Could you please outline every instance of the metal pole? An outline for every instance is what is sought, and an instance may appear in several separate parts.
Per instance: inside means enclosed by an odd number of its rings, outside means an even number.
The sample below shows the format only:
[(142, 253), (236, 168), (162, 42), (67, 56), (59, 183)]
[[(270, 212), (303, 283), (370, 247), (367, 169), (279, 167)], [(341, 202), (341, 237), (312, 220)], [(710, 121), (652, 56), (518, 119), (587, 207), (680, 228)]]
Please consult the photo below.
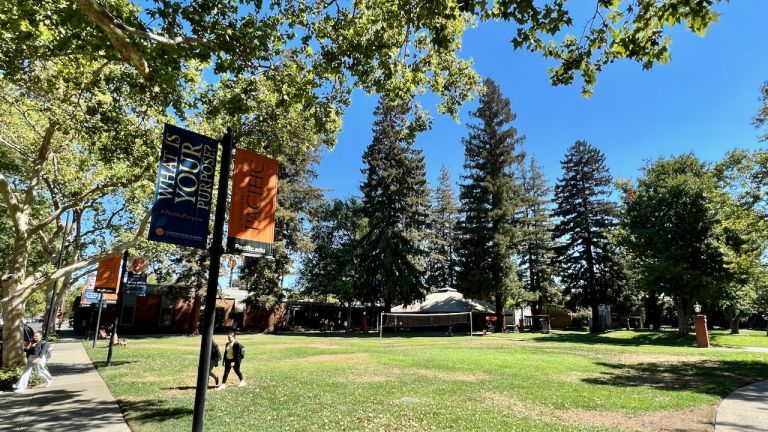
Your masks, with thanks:
[(99, 293), (100, 295), (98, 306), (98, 312), (96, 325), (95, 329), (93, 343), (91, 348), (95, 348), (97, 339), (98, 339), (100, 322), (102, 310), (104, 293)]
[(222, 148), (221, 162), (213, 231), (212, 242), (209, 250), (210, 254), (210, 261), (209, 274), (206, 293), (203, 325), (193, 415), (192, 432), (203, 432), (205, 404), (209, 375), (211, 348), (214, 326), (214, 318), (221, 258), (223, 251), (223, 234), (226, 211), (229, 174), (232, 157), (232, 151), (234, 146), (231, 128), (227, 128), (227, 132), (221, 140)]
[(109, 348), (106, 363), (106, 367), (112, 366), (112, 361), (113, 347), (115, 342), (121, 309), (122, 304), (122, 300), (124, 296), (127, 267), (127, 263), (129, 256), (129, 251), (125, 250), (123, 254), (119, 286), (117, 295), (116, 310), (115, 316), (112, 327), (112, 331), (109, 337)]
[[(55, 305), (59, 279), (56, 279), (54, 282), (49, 307), (46, 316), (45, 328), (43, 334), (43, 340), (47, 340), (50, 330), (52, 320), (55, 328)], [(61, 266), (66, 240), (70, 225), (70, 214), (68, 211), (67, 216), (67, 220), (64, 231), (62, 235), (62, 239), (60, 247), (60, 251), (57, 259), (56, 270), (58, 270)]]

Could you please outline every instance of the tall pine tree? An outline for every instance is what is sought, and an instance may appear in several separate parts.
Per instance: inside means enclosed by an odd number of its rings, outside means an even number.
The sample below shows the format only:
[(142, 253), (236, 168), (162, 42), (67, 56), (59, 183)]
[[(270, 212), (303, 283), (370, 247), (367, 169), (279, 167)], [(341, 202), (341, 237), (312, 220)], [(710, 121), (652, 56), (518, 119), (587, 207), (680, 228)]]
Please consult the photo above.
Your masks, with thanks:
[(502, 95), (499, 87), (492, 79), (485, 79), (485, 93), (480, 97), (478, 109), (469, 114), (475, 121), (468, 124), (469, 134), (463, 141), (465, 147), (464, 182), (461, 186), (460, 197), (463, 219), (459, 225), (459, 251), (460, 269), (457, 278), (459, 290), (468, 296), (494, 299), (497, 315), (496, 330), (502, 332), (505, 326), (503, 309), (510, 294), (520, 288), (513, 256), (518, 247), (519, 233), (516, 217), (521, 207), (522, 191), (515, 172), (525, 155), (518, 149), (524, 139), (511, 124), (517, 116), (511, 111), (510, 101)]
[(590, 331), (597, 332), (604, 330), (599, 315), (599, 305), (617, 297), (623, 280), (623, 272), (617, 258), (616, 249), (607, 236), (617, 225), (618, 206), (610, 200), (612, 181), (603, 152), (584, 141), (577, 141), (567, 152), (562, 164), (563, 176), (555, 186), (555, 197), (556, 209), (553, 214), (558, 220), (554, 230), (555, 237), (561, 241), (556, 250), (561, 280), (574, 305), (589, 307), (593, 316)]
[(524, 203), (521, 216), (521, 223), (520, 274), (524, 289), (533, 295), (532, 310), (533, 314), (541, 314), (543, 303), (551, 304), (560, 300), (561, 295), (554, 278), (552, 263), (554, 256), (554, 242), (552, 236), (553, 223), (550, 216), (551, 210), (551, 190), (540, 167), (536, 162), (535, 158), (531, 157), (527, 167), (521, 167), (522, 177), (522, 185), (524, 192)]
[(455, 287), (456, 279), (457, 262), (455, 242), (457, 224), (460, 216), (458, 207), (450, 181), (450, 173), (444, 165), (441, 169), (437, 187), (433, 190), (433, 205), (431, 215), (428, 250), (429, 250), (427, 284), (430, 288)]
[(382, 301), (387, 312), (394, 303), (411, 303), (424, 297), (426, 290), (424, 282), (425, 268), (425, 233), (428, 225), (429, 199), (429, 190), (426, 179), (424, 158), (421, 151), (413, 148), (416, 133), (424, 129), (423, 119), (419, 115), (411, 116), (411, 106), (407, 104), (392, 105), (382, 99), (376, 109), (372, 141), (363, 155), (365, 181), (361, 184), (362, 200), (362, 214), (368, 221), (368, 231), (360, 241), (360, 285), (366, 292), (367, 301), (374, 302)]

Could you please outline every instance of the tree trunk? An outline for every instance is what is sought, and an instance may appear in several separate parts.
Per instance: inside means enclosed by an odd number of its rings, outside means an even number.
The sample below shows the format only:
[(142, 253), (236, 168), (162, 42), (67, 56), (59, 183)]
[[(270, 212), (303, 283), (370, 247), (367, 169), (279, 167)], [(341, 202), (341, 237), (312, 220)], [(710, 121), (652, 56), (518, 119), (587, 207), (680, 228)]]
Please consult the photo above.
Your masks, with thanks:
[(192, 311), (189, 316), (189, 321), (187, 327), (187, 333), (190, 335), (195, 336), (200, 334), (198, 328), (198, 326), (201, 314), (201, 306), (202, 300), (200, 295), (196, 292), (193, 300), (193, 304)]
[(496, 294), (495, 305), (496, 312), (495, 333), (503, 333), (506, 328), (505, 318), (504, 311), (504, 296), (501, 294)]
[(2, 302), (4, 323), (2, 331), (3, 335), (3, 352), (2, 365), (6, 368), (25, 364), (25, 358), (23, 348), (23, 341), (21, 332), (24, 312), (25, 297), (18, 294), (18, 282), (14, 280), (8, 280), (3, 285), (3, 297)]
[(729, 315), (730, 321), (730, 334), (740, 334), (740, 328), (739, 330), (741, 312), (737, 310), (733, 310)]
[(352, 332), (352, 305), (351, 301), (347, 301), (346, 326), (346, 331), (350, 332), (351, 330)]
[(678, 331), (679, 335), (683, 337), (687, 337), (690, 332), (688, 324), (690, 317), (690, 300), (686, 297), (682, 297), (677, 299), (676, 303), (678, 322)]
[(592, 317), (592, 324), (590, 328), (590, 333), (601, 333), (603, 330), (602, 322), (600, 317), (599, 308), (599, 303), (590, 305)]

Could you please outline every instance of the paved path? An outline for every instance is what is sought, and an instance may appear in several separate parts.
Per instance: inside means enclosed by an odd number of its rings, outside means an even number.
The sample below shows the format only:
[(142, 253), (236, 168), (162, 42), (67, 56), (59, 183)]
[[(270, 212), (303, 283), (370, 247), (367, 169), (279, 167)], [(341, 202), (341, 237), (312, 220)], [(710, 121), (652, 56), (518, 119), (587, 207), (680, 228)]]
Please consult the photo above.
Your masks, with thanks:
[(80, 340), (75, 338), (72, 333), (65, 330), (62, 333), (63, 338), (55, 344), (49, 364), (49, 369), (54, 378), (54, 384), (48, 388), (29, 389), (25, 394), (17, 394), (9, 392), (0, 392), (0, 431), (103, 432), (130, 432), (112, 395), (91, 362)]
[(721, 402), (717, 412), (715, 432), (768, 432), (768, 380), (742, 387), (729, 395)]

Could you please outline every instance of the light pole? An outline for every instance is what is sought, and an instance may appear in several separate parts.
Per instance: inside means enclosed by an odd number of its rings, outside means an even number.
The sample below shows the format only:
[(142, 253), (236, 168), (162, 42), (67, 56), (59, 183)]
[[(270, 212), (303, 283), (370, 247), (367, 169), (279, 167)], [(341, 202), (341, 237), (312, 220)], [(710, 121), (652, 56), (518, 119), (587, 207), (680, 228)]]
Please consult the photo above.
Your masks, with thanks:
[[(55, 312), (56, 308), (55, 306), (58, 287), (58, 279), (55, 279), (53, 286), (48, 311), (46, 315), (45, 326), (43, 334), (43, 340), (47, 340), (53, 321), (55, 328)], [(56, 270), (58, 270), (61, 266), (63, 256), (67, 237), (71, 222), (71, 212), (67, 212), (67, 220), (62, 237), (59, 254), (57, 258)]]
[(706, 315), (700, 314), (701, 310), (701, 306), (696, 302), (693, 307), (695, 314), (693, 318), (694, 322), (696, 336), (697, 346), (701, 348), (709, 348), (709, 340), (707, 326), (707, 322)]

